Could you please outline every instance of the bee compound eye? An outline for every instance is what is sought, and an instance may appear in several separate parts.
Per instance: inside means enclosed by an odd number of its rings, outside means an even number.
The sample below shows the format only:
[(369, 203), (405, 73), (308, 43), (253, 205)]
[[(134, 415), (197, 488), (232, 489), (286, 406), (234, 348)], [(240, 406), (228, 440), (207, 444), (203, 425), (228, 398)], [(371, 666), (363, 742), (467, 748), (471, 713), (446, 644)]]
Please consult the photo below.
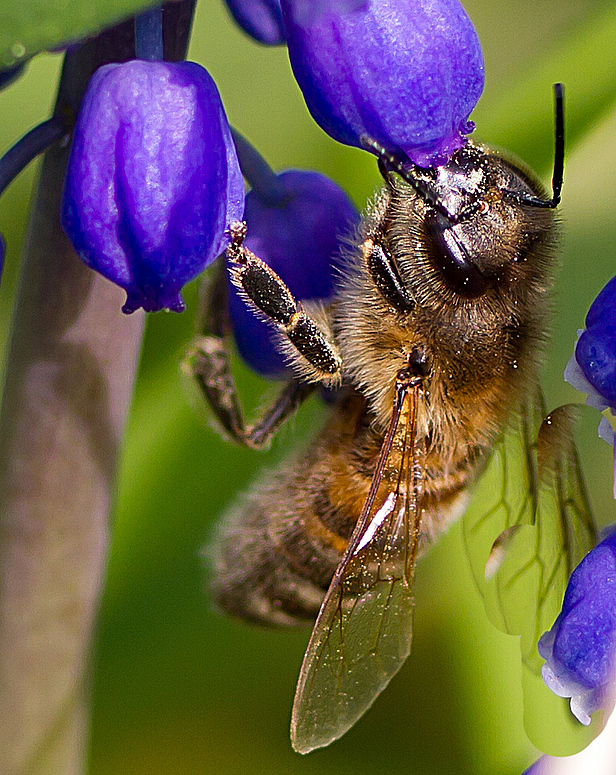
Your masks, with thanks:
[(436, 213), (427, 220), (428, 234), (431, 245), (431, 254), (435, 265), (441, 272), (445, 282), (449, 288), (465, 298), (475, 298), (481, 296), (488, 288), (490, 284), (488, 278), (476, 267), (471, 258), (468, 244), (470, 240), (464, 233), (460, 224), (453, 224), (440, 213)]

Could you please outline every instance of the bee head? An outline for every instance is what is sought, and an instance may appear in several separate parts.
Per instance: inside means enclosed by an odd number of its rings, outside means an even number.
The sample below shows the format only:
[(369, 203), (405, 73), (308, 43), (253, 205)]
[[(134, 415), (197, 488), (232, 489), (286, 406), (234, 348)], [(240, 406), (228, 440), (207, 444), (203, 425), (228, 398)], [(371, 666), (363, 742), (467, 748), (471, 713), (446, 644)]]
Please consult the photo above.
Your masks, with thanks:
[(547, 198), (539, 182), (531, 172), (495, 151), (469, 143), (454, 153), (446, 164), (436, 168), (422, 169), (401, 161), (367, 139), (366, 144), (379, 155), (379, 168), (390, 188), (404, 196), (391, 173), (396, 172), (411, 188), (414, 193), (408, 197), (412, 207), (421, 208), (424, 227), (422, 241), (427, 247), (431, 263), (439, 272), (447, 288), (463, 298), (477, 298), (502, 282), (517, 276), (514, 265), (523, 263), (533, 243), (545, 236), (553, 222), (552, 210), (560, 203), (564, 164), (563, 86), (555, 85), (556, 110), (556, 144), (551, 198)]

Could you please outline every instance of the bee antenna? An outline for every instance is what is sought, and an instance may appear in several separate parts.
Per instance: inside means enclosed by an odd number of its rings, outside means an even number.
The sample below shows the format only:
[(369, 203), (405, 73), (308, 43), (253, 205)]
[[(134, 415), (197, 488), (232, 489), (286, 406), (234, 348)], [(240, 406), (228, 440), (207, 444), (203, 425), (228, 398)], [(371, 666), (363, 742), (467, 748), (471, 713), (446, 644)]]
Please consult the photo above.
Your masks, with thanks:
[(553, 85), (555, 104), (555, 149), (552, 182), (552, 199), (544, 200), (531, 196), (526, 196), (511, 192), (511, 196), (521, 204), (537, 207), (552, 209), (556, 208), (560, 202), (564, 176), (565, 139), (564, 116), (564, 86), (561, 82)]
[(387, 185), (392, 188), (391, 171), (395, 172), (417, 192), (423, 199), (448, 220), (451, 220), (451, 216), (439, 200), (437, 194), (430, 187), (427, 181), (417, 175), (415, 166), (410, 162), (403, 162), (394, 154), (388, 151), (375, 140), (367, 135), (362, 135), (359, 140), (364, 148), (374, 153), (378, 159), (378, 168)]
[(552, 207), (556, 207), (560, 202), (564, 176), (565, 138), (564, 115), (564, 85), (561, 83), (554, 84), (555, 111), (555, 152), (552, 182)]

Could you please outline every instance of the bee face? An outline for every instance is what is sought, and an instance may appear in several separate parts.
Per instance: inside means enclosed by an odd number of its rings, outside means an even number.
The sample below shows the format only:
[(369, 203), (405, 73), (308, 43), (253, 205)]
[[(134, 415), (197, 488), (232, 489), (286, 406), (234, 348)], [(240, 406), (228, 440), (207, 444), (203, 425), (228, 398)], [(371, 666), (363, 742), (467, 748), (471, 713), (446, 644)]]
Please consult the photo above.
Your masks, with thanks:
[(542, 197), (545, 193), (536, 178), (494, 152), (470, 145), (455, 154), (449, 163), (426, 176), (424, 197), (405, 184), (399, 184), (394, 188), (391, 219), (385, 220), (383, 237), (391, 243), (407, 284), (415, 285), (420, 301), (438, 295), (443, 302), (457, 308), (466, 301), (486, 297), (493, 303), (505, 294), (512, 293), (518, 304), (517, 290), (527, 291), (528, 283), (544, 282), (549, 264), (542, 247), (553, 242), (554, 213), (550, 210), (531, 207), (521, 201), (521, 197)]
[[(443, 210), (425, 213), (425, 237), (432, 262), (441, 273), (443, 281), (449, 290), (463, 298), (477, 298), (496, 288), (508, 290), (520, 273), (514, 265), (526, 262), (535, 241), (544, 238), (553, 221), (553, 213), (548, 210), (536, 210), (522, 204), (514, 198), (521, 193), (535, 195), (542, 193), (536, 181), (532, 187), (529, 180), (522, 177), (513, 165), (508, 164), (496, 155), (472, 147), (437, 172), (434, 188)], [(539, 269), (535, 261), (533, 269)]]

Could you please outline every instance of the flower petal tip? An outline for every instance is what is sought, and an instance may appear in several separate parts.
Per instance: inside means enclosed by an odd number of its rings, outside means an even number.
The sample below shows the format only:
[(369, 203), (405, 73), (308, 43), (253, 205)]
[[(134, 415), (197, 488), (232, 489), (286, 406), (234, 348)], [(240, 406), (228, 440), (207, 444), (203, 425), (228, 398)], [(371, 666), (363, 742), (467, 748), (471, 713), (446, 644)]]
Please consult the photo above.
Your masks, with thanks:
[(159, 294), (154, 293), (150, 294), (144, 293), (140, 290), (126, 290), (127, 298), (125, 303), (122, 308), (123, 314), (131, 314), (140, 309), (149, 313), (163, 311), (170, 311), (180, 313), (184, 311), (186, 307), (185, 303), (180, 293), (165, 291)]

